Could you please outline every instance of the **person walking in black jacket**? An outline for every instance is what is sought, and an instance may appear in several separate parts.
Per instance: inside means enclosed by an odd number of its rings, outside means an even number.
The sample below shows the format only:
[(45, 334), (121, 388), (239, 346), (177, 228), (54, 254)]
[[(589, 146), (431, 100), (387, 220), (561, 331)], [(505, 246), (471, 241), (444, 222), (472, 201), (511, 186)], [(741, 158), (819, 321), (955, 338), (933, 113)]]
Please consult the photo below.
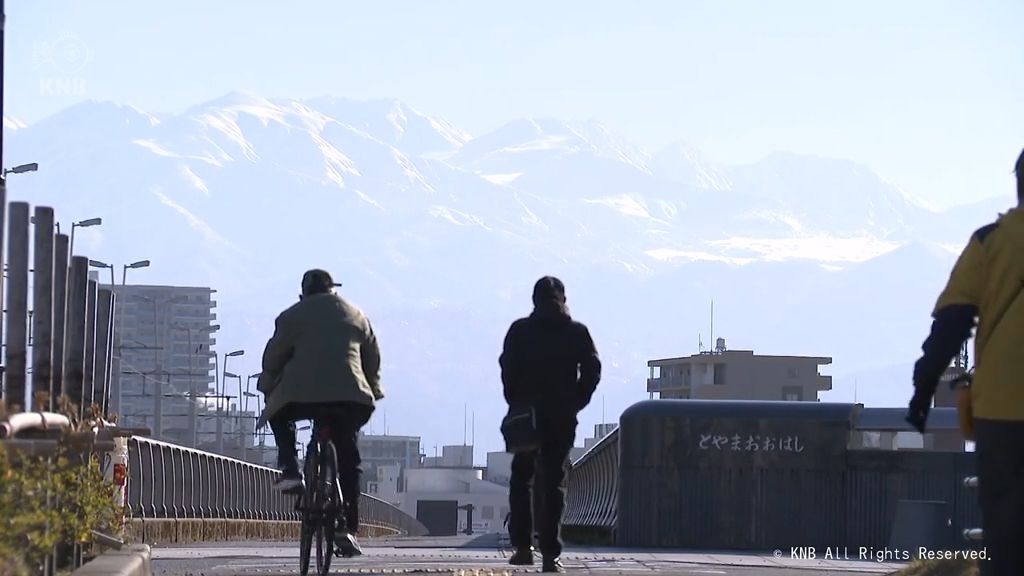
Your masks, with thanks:
[(565, 498), (565, 481), (569, 466), (569, 455), (575, 440), (578, 413), (589, 404), (601, 377), (601, 362), (586, 325), (572, 319), (566, 306), (565, 287), (559, 279), (547, 275), (535, 284), (533, 294), (534, 309), (531, 315), (517, 320), (510, 326), (499, 361), (505, 399), (508, 404), (532, 404), (536, 411), (541, 440), (538, 452), (514, 454), (511, 467), (509, 534), (515, 551), (510, 561), (512, 565), (529, 565), (533, 563), (532, 548), (533, 518), (530, 487), (535, 477), (535, 466), (540, 466), (535, 490), (540, 490), (542, 517), (538, 519), (543, 572), (562, 572), (560, 557), (562, 549), (560, 531)]

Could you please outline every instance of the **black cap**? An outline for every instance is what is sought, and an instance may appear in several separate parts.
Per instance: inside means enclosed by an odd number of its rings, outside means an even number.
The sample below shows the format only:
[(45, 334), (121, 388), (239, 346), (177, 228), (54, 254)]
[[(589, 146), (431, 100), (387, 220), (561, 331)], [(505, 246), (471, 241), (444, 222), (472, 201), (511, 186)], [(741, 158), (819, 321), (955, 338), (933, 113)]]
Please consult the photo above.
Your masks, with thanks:
[(303, 295), (308, 295), (329, 292), (332, 288), (341, 286), (342, 284), (336, 283), (327, 271), (320, 269), (310, 269), (303, 276), (301, 286)]
[(551, 276), (546, 276), (537, 281), (534, 287), (533, 294), (533, 300), (535, 304), (541, 301), (554, 301), (562, 303), (566, 301), (564, 284), (558, 278)]

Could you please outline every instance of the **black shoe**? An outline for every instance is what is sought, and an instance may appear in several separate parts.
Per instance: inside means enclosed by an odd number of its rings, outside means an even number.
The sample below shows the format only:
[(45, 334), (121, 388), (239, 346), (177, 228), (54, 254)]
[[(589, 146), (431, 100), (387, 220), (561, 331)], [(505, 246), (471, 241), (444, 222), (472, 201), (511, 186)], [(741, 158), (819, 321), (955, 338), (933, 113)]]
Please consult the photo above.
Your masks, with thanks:
[(522, 566), (529, 565), (533, 565), (534, 561), (532, 548), (517, 548), (509, 560), (510, 565), (518, 565)]
[(542, 564), (542, 572), (549, 573), (564, 573), (565, 571), (561, 563), (560, 558), (556, 557), (544, 557)]
[(336, 538), (337, 554), (346, 558), (349, 558), (362, 555), (362, 552), (355, 535), (347, 532), (339, 532)]
[(287, 494), (301, 494), (304, 489), (303, 477), (297, 468), (285, 467), (282, 471), (280, 477), (274, 482), (274, 486)]

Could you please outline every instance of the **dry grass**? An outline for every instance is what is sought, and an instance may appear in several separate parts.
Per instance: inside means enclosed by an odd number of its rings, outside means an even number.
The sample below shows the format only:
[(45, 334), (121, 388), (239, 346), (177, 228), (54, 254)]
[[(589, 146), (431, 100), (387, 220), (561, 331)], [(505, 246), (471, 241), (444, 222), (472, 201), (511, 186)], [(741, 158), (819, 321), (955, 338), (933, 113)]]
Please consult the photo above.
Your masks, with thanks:
[(915, 561), (902, 570), (893, 574), (892, 576), (978, 576), (979, 572), (975, 561), (959, 559), (960, 560), (919, 560)]

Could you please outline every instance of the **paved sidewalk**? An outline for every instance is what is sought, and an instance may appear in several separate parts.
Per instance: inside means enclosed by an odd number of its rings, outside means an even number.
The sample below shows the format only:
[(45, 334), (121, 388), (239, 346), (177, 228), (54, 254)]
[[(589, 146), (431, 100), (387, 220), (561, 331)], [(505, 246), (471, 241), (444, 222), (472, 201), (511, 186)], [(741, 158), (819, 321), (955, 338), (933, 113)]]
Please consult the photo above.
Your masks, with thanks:
[[(751, 553), (648, 550), (568, 547), (563, 555), (563, 561), (569, 574), (637, 575), (654, 573), (789, 576), (860, 574), (891, 574), (906, 564), (853, 560), (800, 559), (774, 553)], [(515, 567), (507, 565), (509, 552), (480, 539), (456, 538), (368, 540), (363, 542), (364, 556), (352, 559), (334, 559), (331, 573), (338, 576), (349, 574), (473, 574), (477, 575), (539, 573), (539, 561), (534, 567)], [(184, 547), (161, 547), (153, 549), (154, 573), (161, 574), (216, 576), (294, 574), (298, 566), (298, 543), (211, 543)]]

